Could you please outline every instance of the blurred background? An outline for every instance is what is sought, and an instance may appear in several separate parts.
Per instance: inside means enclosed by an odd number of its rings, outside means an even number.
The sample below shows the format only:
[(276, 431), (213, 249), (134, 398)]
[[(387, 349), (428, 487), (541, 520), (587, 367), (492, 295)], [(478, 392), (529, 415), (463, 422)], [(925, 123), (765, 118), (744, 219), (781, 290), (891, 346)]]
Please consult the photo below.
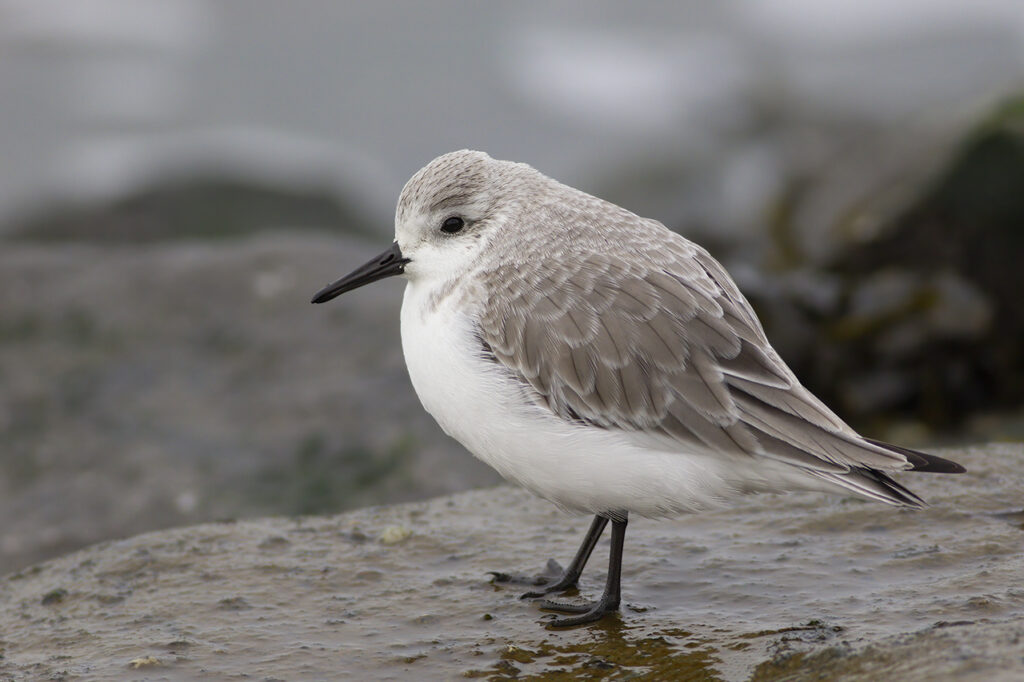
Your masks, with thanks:
[(394, 202), (406, 178), (436, 155), (466, 146), (533, 165), (549, 175), (659, 220), (707, 246), (731, 270), (765, 321), (769, 336), (805, 382), (848, 420), (871, 435), (913, 445), (1024, 438), (1024, 309), (1019, 268), (1024, 250), (1024, 13), (1018, 0), (858, 0), (824, 3), (813, 0), (539, 3), (144, 0), (0, 0), (0, 573), (97, 541), (166, 526), (255, 515), (319, 513), (424, 497), (496, 482), (497, 476), (444, 436), (419, 405), (406, 376), (398, 337), (401, 281), (383, 282), (325, 306), (309, 306), (310, 294), (390, 243)]

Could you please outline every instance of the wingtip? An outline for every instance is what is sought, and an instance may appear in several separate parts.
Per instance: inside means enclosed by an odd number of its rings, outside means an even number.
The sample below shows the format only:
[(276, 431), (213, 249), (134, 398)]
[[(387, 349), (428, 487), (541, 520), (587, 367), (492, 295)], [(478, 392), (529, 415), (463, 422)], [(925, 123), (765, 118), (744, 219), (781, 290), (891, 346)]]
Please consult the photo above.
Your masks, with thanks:
[(957, 462), (933, 455), (872, 439), (864, 439), (877, 446), (887, 449), (905, 456), (912, 466), (910, 470), (920, 472), (954, 474), (966, 473), (966, 468)]

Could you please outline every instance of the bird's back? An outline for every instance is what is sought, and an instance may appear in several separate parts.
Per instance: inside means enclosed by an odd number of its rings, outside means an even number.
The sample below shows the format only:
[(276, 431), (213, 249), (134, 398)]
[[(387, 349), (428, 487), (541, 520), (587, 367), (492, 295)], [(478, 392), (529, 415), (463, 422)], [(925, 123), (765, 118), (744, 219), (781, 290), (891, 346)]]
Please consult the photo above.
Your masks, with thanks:
[(755, 313), (724, 268), (703, 249), (654, 221), (638, 217), (622, 208), (543, 178), (547, 185), (523, 199), (505, 238), (520, 236), (515, 248), (500, 243), (492, 245), (492, 259), (478, 274), (486, 291), (479, 317), (479, 339), (489, 357), (526, 387), (530, 398), (570, 425), (617, 431), (639, 445), (662, 451), (706, 452), (780, 462), (795, 467), (814, 484), (824, 481), (888, 503), (920, 505), (920, 499), (888, 478), (884, 472), (907, 469), (954, 470), (958, 467), (938, 458), (864, 439), (803, 387), (768, 342)]

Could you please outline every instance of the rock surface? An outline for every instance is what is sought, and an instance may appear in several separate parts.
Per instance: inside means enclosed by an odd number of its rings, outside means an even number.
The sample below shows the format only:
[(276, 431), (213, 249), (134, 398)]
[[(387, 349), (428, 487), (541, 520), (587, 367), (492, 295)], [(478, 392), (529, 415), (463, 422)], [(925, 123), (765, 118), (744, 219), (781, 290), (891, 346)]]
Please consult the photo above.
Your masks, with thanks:
[[(1016, 409), (1024, 402), (1024, 384), (1016, 379), (1024, 372), (1024, 299), (1021, 295), (1020, 256), (1024, 249), (1024, 99), (1020, 95), (999, 106), (959, 139), (951, 152), (899, 175), (890, 172), (872, 176), (878, 188), (819, 217), (816, 229), (832, 236), (831, 248), (817, 255), (808, 247), (810, 231), (792, 214), (761, 234), (771, 238), (765, 252), (776, 260), (776, 268), (764, 262), (757, 271), (738, 267), (741, 286), (755, 305), (777, 350), (809, 388), (846, 419), (862, 425), (904, 415), (939, 431), (949, 431), (980, 411)], [(821, 169), (822, 179), (842, 177), (840, 169)], [(803, 207), (823, 192), (820, 188), (797, 203)], [(788, 243), (798, 255), (783, 258)], [(893, 200), (894, 186), (899, 186), (899, 201)], [(903, 167), (912, 167), (910, 159), (903, 158)]]
[[(1018, 444), (943, 451), (969, 468), (965, 476), (904, 475), (900, 478), (933, 504), (917, 513), (856, 500), (809, 494), (757, 497), (734, 508), (670, 522), (633, 520), (627, 533), (623, 613), (600, 624), (562, 631), (544, 629), (545, 615), (535, 604), (517, 599), (517, 590), (489, 584), (486, 571), (539, 569), (548, 557), (569, 559), (587, 522), (563, 516), (546, 503), (508, 486), (479, 490), (419, 503), (363, 509), (332, 517), (256, 520), (172, 529), (105, 543), (9, 575), (0, 582), (0, 679), (83, 679), (170, 680), (251, 678), (264, 680), (516, 678), (579, 679), (646, 677), (688, 680), (1018, 680), (1024, 676), (1024, 512), (1024, 449)], [(600, 590), (608, 540), (604, 540), (580, 586), (588, 598)]]
[(325, 283), (376, 253), (387, 244), (294, 231), (219, 242), (182, 241), (158, 244), (36, 243), (6, 242), (0, 248), (0, 520), (0, 574), (98, 541), (164, 527), (228, 518), (334, 512), (374, 503), (407, 501), (497, 482), (498, 476), (446, 437), (422, 409), (407, 379), (398, 336), (402, 283), (383, 282), (345, 298), (344, 305), (312, 306), (309, 297)]

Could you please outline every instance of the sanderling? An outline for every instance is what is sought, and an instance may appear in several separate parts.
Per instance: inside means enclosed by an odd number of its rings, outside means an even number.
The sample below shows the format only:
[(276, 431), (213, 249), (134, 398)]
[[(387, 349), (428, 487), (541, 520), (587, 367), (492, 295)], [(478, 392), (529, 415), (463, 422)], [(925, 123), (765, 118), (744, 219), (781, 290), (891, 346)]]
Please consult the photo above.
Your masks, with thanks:
[(574, 587), (604, 528), (612, 522), (612, 540), (606, 586), (599, 601), (581, 605), (544, 600), (542, 608), (576, 615), (556, 618), (551, 625), (568, 626), (596, 620), (619, 607), (621, 559), (628, 514), (663, 517), (710, 509), (746, 493), (806, 489), (850, 492), (893, 505), (922, 507), (922, 500), (886, 473), (903, 470), (957, 473), (965, 470), (954, 462), (860, 436), (804, 387), (770, 345), (753, 310), (724, 268), (701, 247), (651, 220), (550, 179), (526, 164), (495, 160), (478, 151), (459, 151), (440, 156), (415, 174), (403, 188), (396, 209), (394, 243), (386, 252), (318, 292), (312, 301), (319, 304), (367, 283), (398, 274), (408, 279), (401, 311), (402, 345), (412, 383), (424, 407), (447, 433), (507, 479), (566, 510), (596, 515), (582, 545), (562, 575), (523, 597), (537, 598)]

